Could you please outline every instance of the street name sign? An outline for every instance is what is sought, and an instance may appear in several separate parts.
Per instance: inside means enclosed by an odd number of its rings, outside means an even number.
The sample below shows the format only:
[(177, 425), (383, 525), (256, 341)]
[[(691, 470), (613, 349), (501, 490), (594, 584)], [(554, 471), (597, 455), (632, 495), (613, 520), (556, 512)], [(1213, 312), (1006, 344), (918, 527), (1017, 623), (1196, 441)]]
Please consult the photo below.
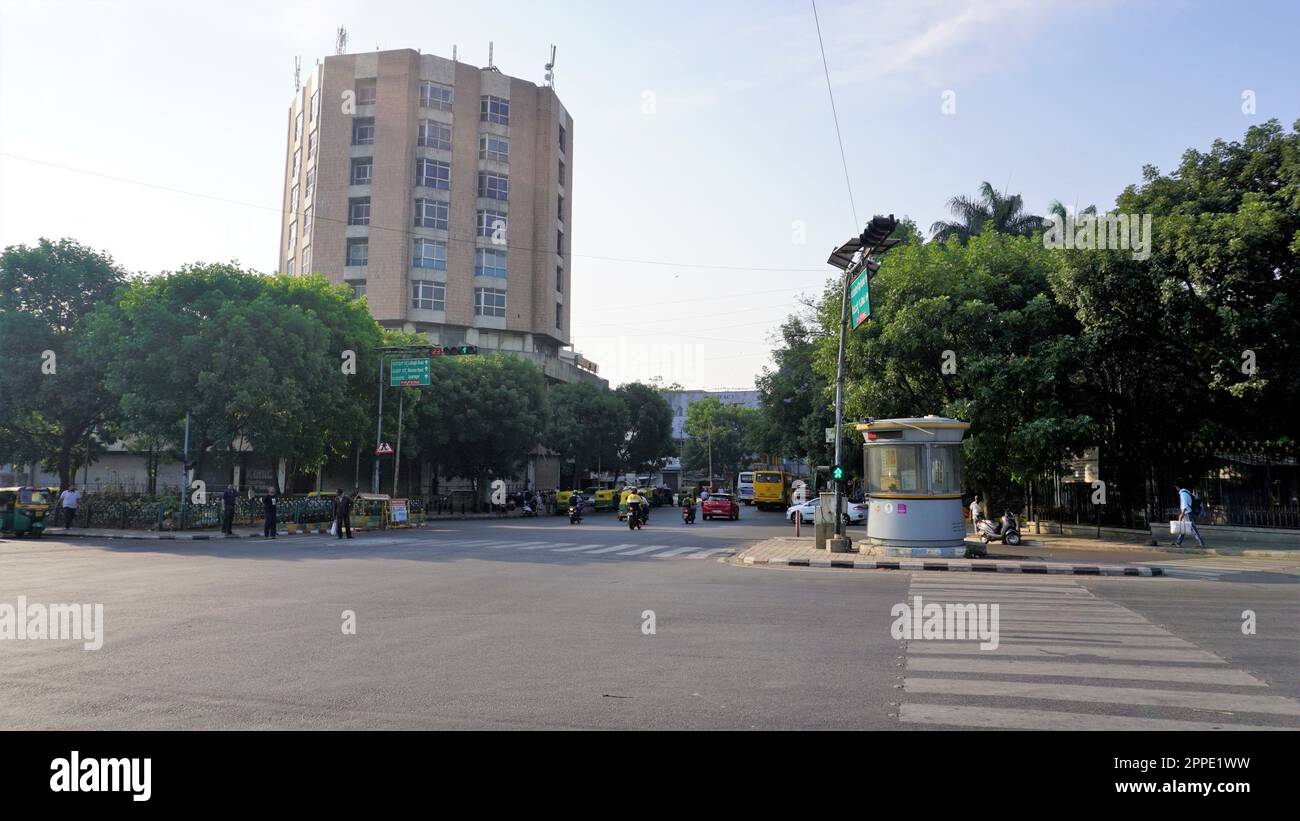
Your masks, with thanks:
[(390, 376), (390, 386), (427, 386), (431, 385), (430, 376), (430, 360), (426, 358), (417, 358), (413, 359), (395, 359), (391, 361)]
[(850, 295), (853, 325), (855, 330), (867, 321), (870, 314), (869, 282), (871, 274), (870, 269), (864, 268), (853, 281), (850, 288)]

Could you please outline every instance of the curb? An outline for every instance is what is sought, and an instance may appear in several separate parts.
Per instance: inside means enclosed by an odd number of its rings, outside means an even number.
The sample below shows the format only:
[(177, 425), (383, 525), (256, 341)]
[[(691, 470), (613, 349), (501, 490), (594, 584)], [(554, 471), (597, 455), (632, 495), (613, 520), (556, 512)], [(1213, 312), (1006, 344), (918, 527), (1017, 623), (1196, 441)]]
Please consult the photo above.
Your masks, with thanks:
[(754, 565), (848, 569), (872, 569), (1034, 574), (1053, 575), (1131, 576), (1164, 576), (1163, 570), (1159, 567), (1129, 567), (1114, 565), (1031, 564), (1019, 562), (992, 562), (985, 564), (940, 560), (927, 560), (821, 559), (792, 559), (786, 558), (756, 559), (752, 557), (743, 557), (743, 564)]
[[(222, 541), (229, 539), (264, 540), (264, 536), (256, 534), (224, 536), (220, 534), (176, 534), (172, 533), (150, 534), (124, 534), (85, 532), (57, 533), (52, 531), (47, 533), (49, 537), (70, 538), (84, 538), (130, 540), (203, 541)], [(277, 531), (277, 537), (316, 535), (329, 535), (327, 527), (309, 530), (286, 530)], [(368, 529), (354, 528), (355, 535), (382, 530), (377, 528)], [(413, 529), (425, 525), (413, 525), (408, 528), (392, 528), (383, 530), (402, 530)]]

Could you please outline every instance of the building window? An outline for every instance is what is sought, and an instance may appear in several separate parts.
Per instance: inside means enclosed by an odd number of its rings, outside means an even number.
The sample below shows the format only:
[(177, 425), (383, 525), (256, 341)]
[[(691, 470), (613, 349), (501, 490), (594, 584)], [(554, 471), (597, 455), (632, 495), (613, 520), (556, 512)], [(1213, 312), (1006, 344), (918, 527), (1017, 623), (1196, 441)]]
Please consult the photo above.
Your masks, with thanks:
[(502, 245), (506, 244), (507, 213), (491, 210), (478, 210), (477, 215), (477, 236), (491, 239), (493, 244)]
[(314, 188), (316, 176), (316, 172), (315, 168), (313, 168), (307, 172), (305, 196), (307, 202), (311, 203), (314, 193)]
[(309, 205), (305, 210), (303, 216), (303, 237), (304, 241), (310, 241), (313, 222), (313, 208)]
[(563, 307), (562, 303), (556, 302), (556, 329), (563, 329)]
[(559, 148), (562, 152), (566, 150), (566, 144), (567, 136), (565, 126), (559, 125), (558, 138)]
[(563, 291), (563, 267), (557, 265), (556, 270), (556, 291), (562, 293)]
[(447, 247), (444, 242), (423, 238), (415, 238), (413, 244), (412, 267), (439, 270), (446, 270), (447, 254)]
[(506, 291), (501, 289), (483, 288), (475, 288), (475, 315), (505, 318), (506, 314)]
[(562, 159), (558, 163), (558, 182), (560, 186), (564, 186), (566, 178), (566, 167)]
[(426, 81), (421, 83), (420, 92), (420, 106), (448, 111), (452, 110), (453, 94), (453, 88), (432, 82)]
[(375, 80), (363, 80), (357, 82), (355, 87), (356, 103), (358, 106), (375, 104), (377, 97), (377, 88)]
[(311, 99), (311, 119), (313, 123), (319, 118), (320, 108), (320, 94), (319, 89), (313, 92)]
[(301, 149), (296, 149), (293, 154), (291, 178), (296, 179), (298, 178), (300, 172), (301, 162)]
[(318, 131), (314, 129), (309, 133), (308, 140), (308, 161), (310, 162), (316, 160), (317, 150), (317, 145)]
[(370, 225), (370, 197), (361, 197), (349, 199), (349, 208), (348, 225)]
[(348, 267), (363, 266), (368, 265), (368, 240), (365, 238), (351, 238), (347, 240), (347, 252), (346, 263)]
[(291, 221), (288, 227), (288, 233), (287, 246), (289, 255), (293, 255), (296, 249), (297, 233), (297, 222)]
[(293, 257), (290, 257), (287, 262), (286, 267), (286, 272), (289, 276), (293, 276), (295, 273), (295, 261)]
[(344, 283), (352, 289), (352, 297), (354, 300), (358, 300), (366, 296), (366, 280), (354, 280)]
[(417, 309), (445, 311), (445, 284), (427, 280), (415, 280), (411, 282), (412, 288), (412, 300), (411, 307)]
[(373, 118), (356, 118), (353, 122), (353, 145), (372, 145), (374, 141), (375, 127)]
[(350, 184), (355, 185), (367, 185), (371, 183), (373, 171), (373, 157), (361, 157), (359, 158), (353, 158), (351, 162), (351, 171)]
[(300, 189), (299, 185), (295, 184), (291, 186), (289, 202), (289, 209), (292, 214), (296, 214), (299, 206), (300, 198), (299, 200)]
[(492, 160), (502, 162), (509, 162), (509, 144), (506, 139), (492, 135), (481, 135), (479, 142), (479, 160)]
[(486, 172), (478, 172), (478, 196), (504, 201), (508, 200), (508, 176)]
[(422, 158), (416, 161), (416, 185), (446, 190), (450, 189), (450, 163)]
[(294, 141), (295, 145), (299, 144), (301, 141), (303, 129), (303, 113), (300, 111), (295, 118), (295, 134)]
[(556, 247), (557, 254), (562, 256), (564, 253), (564, 232), (557, 230), (556, 235), (557, 242)]
[(475, 276), (489, 276), (503, 278), (507, 278), (507, 257), (506, 252), (488, 249), (476, 249)]
[(447, 230), (449, 217), (449, 203), (442, 201), (422, 198), (415, 200), (415, 207), (414, 226), (418, 227)]
[(481, 97), (480, 121), (505, 125), (509, 125), (509, 100), (486, 95)]
[(302, 271), (305, 275), (311, 273), (311, 249), (310, 245), (304, 245), (302, 253)]
[(425, 147), (446, 150), (451, 150), (451, 128), (432, 120), (421, 120), (418, 126), (417, 145), (421, 147)]
[(564, 217), (564, 195), (558, 195), (557, 200), (557, 219), (562, 221)]

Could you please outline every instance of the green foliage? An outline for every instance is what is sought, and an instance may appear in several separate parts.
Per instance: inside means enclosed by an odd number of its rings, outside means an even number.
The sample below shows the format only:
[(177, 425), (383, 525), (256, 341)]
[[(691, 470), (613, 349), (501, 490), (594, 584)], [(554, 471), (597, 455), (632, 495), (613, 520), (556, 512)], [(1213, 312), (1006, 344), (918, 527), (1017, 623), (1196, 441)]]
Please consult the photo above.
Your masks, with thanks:
[(824, 429), (833, 425), (833, 385), (828, 386), (813, 369), (813, 358), (818, 346), (818, 331), (799, 317), (791, 315), (781, 327), (781, 343), (774, 351), (775, 369), (765, 368), (755, 383), (760, 393), (760, 413), (755, 417), (751, 433), (754, 449), (773, 458), (795, 457), (823, 465), (831, 452), (825, 442)]
[(957, 221), (937, 221), (930, 227), (936, 242), (942, 243), (953, 237), (964, 243), (987, 230), (1021, 236), (1029, 236), (1042, 228), (1042, 217), (1024, 213), (1021, 195), (1007, 195), (998, 193), (986, 180), (980, 187), (980, 196), (976, 201), (963, 196), (956, 196), (949, 201), (949, 210), (957, 217)]
[[(87, 338), (87, 329), (97, 305), (109, 303), (126, 276), (110, 257), (67, 239), (54, 242), (42, 238), (35, 247), (20, 245), (6, 248), (0, 256), (0, 351), (4, 352), (0, 369), (0, 454), (23, 461), (43, 461), (48, 469), (56, 469), (66, 486), (76, 464), (90, 458), (86, 448), (91, 430), (96, 428), (105, 439), (115, 420), (116, 405), (104, 382), (105, 357)], [(42, 370), (47, 361), (54, 372)]]
[(705, 472), (710, 478), (716, 474), (735, 475), (754, 451), (750, 430), (757, 423), (759, 411), (737, 405), (723, 405), (717, 396), (709, 396), (689, 404), (684, 430), (689, 437), (682, 451), (683, 469), (694, 472)]
[(562, 470), (561, 482), (583, 483), (591, 469), (613, 467), (620, 463), (619, 449), (629, 428), (628, 407), (618, 394), (599, 384), (585, 381), (553, 386), (546, 397), (545, 420), (542, 442), (549, 448), (559, 453), (563, 459), (574, 459), (573, 476)]
[(620, 468), (638, 473), (659, 468), (664, 459), (673, 453), (672, 428), (672, 410), (661, 390), (649, 384), (634, 382), (622, 385), (614, 392), (622, 402), (626, 410), (627, 428), (618, 451)]

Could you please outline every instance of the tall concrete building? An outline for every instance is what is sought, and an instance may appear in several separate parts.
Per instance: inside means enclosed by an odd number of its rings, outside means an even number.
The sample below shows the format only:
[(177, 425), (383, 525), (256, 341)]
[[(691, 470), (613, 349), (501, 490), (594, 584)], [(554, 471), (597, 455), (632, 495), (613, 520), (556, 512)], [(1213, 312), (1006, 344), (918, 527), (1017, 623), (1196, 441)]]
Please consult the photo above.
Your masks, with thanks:
[(594, 365), (566, 348), (570, 340), (573, 121), (551, 88), (504, 75), (497, 68), (482, 68), (407, 49), (326, 57), (307, 77), (288, 112), (280, 267), (286, 273), (316, 272), (352, 287), (382, 325), (423, 333), (433, 345), (477, 344), (482, 350), (504, 350), (535, 361), (554, 382), (597, 378)]

